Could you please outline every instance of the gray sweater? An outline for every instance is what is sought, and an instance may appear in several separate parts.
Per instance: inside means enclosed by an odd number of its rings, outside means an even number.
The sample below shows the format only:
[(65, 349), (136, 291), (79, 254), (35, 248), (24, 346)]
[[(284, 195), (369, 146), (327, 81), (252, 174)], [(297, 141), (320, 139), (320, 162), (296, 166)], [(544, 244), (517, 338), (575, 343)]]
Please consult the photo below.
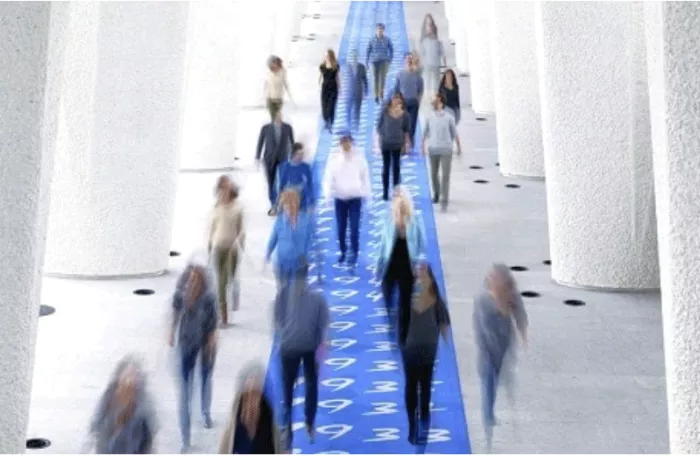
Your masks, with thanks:
[(479, 349), (481, 359), (487, 359), (497, 364), (501, 363), (515, 341), (515, 327), (522, 331), (527, 327), (528, 322), (527, 315), (522, 300), (519, 295), (515, 295), (512, 314), (507, 316), (500, 313), (493, 298), (487, 291), (484, 291), (474, 299), (473, 321), (477, 345)]
[(444, 48), (442, 42), (436, 38), (425, 37), (420, 41), (419, 51), (421, 58), (421, 62), (424, 67), (431, 67), (433, 68), (440, 67), (444, 58)]
[(421, 99), (424, 89), (424, 84), (423, 79), (419, 72), (415, 71), (409, 71), (404, 68), (397, 76), (394, 91), (402, 94), (406, 102), (415, 102)]
[(444, 155), (452, 153), (453, 144), (457, 135), (456, 127), (454, 117), (444, 110), (439, 111), (434, 111), (426, 120), (423, 136), (427, 141), (428, 152), (432, 155)]
[[(427, 309), (419, 311), (412, 305), (409, 327), (407, 334), (405, 345), (403, 349), (404, 355), (411, 359), (426, 361), (430, 359), (434, 359), (438, 347), (440, 335), (440, 331), (443, 326), (449, 326), (450, 320), (446, 305), (442, 299), (438, 297), (434, 305)], [(417, 299), (419, 293), (415, 293), (413, 300)]]
[(382, 149), (400, 149), (403, 147), (405, 140), (405, 135), (410, 133), (411, 123), (410, 117), (405, 111), (403, 116), (399, 118), (395, 118), (389, 115), (387, 109), (384, 109), (377, 125), (377, 131), (381, 141), (381, 145)]
[(330, 316), (327, 303), (322, 293), (310, 290), (304, 283), (300, 284), (290, 281), (277, 294), (274, 306), (274, 318), (275, 326), (278, 332), (280, 351), (300, 353), (316, 350), (322, 343), (329, 325)]

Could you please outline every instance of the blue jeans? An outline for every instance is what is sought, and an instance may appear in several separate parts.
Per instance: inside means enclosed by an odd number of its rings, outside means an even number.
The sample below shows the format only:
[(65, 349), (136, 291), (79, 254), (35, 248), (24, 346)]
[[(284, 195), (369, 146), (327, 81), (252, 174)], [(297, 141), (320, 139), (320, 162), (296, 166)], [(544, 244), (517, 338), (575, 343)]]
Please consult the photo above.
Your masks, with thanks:
[(180, 427), (183, 445), (190, 445), (190, 408), (192, 396), (194, 373), (198, 356), (201, 352), (200, 368), (201, 366), (201, 411), (204, 418), (209, 420), (212, 397), (212, 389), (211, 376), (214, 365), (213, 357), (211, 357), (206, 348), (199, 348), (186, 352), (180, 351), (180, 396), (179, 409)]
[(351, 96), (347, 101), (347, 123), (350, 130), (355, 131), (359, 130), (361, 112), (363, 99), (361, 95), (357, 96)]
[(503, 362), (503, 356), (495, 359), (487, 354), (479, 353), (479, 373), (481, 381), (482, 411), (482, 416), (484, 425), (488, 433), (495, 424), (495, 420), (494, 409), (501, 370)]
[(342, 254), (345, 254), (347, 249), (346, 238), (348, 223), (350, 224), (350, 239), (352, 254), (357, 255), (359, 251), (359, 235), (360, 219), (362, 204), (362, 198), (354, 198), (346, 200), (335, 199), (335, 211), (337, 226), (337, 232), (340, 250)]

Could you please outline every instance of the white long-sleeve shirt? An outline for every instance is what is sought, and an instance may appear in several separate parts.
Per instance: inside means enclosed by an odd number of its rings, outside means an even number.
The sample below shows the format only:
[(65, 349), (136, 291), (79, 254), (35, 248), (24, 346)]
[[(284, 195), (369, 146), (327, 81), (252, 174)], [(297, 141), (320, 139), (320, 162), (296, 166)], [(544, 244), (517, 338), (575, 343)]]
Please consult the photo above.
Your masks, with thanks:
[(323, 185), (323, 191), (324, 197), (328, 199), (332, 198), (344, 200), (356, 198), (371, 198), (371, 183), (368, 164), (364, 154), (353, 149), (350, 153), (346, 153), (341, 150), (331, 155), (328, 162)]

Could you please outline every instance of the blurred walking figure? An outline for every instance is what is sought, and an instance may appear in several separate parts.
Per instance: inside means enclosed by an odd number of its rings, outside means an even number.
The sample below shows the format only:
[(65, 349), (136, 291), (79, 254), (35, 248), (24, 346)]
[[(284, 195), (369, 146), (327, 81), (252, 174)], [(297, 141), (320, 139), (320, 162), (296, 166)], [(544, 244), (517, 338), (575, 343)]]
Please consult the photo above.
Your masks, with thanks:
[(107, 387), (100, 400), (96, 411), (91, 423), (90, 432), (96, 454), (150, 454), (153, 450), (153, 443), (155, 435), (155, 416), (150, 398), (146, 390), (146, 376), (139, 362), (134, 358), (130, 356), (120, 361)]
[(414, 268), (426, 258), (425, 246), (426, 242), (424, 224), (421, 216), (415, 213), (411, 199), (405, 190), (399, 188), (395, 191), (391, 209), (381, 229), (380, 246), (378, 251), (377, 274), (382, 280), (382, 289), (386, 305), (389, 311), (393, 306), (394, 289), (398, 287), (399, 294), (398, 315), (398, 331), (399, 345), (404, 346), (411, 315), (410, 311), (414, 282)]
[(394, 51), (391, 39), (385, 35), (385, 25), (379, 22), (376, 27), (376, 34), (370, 41), (367, 48), (366, 63), (367, 67), (371, 61), (373, 68), (375, 102), (379, 102), (384, 96), (384, 87), (390, 64), (393, 59)]
[(235, 397), (231, 407), (229, 418), (223, 433), (218, 453), (223, 454), (282, 454), (278, 429), (271, 401), (264, 392), (265, 371), (262, 366), (255, 364), (244, 369), (239, 379)]
[(210, 414), (212, 395), (212, 373), (215, 363), (217, 343), (217, 329), (218, 318), (216, 306), (216, 298), (209, 283), (209, 279), (204, 266), (191, 264), (185, 270), (178, 281), (173, 300), (173, 315), (169, 341), (170, 346), (174, 346), (177, 338), (177, 349), (179, 357), (180, 394), (179, 403), (180, 427), (182, 439), (182, 452), (186, 452), (190, 446), (190, 408), (192, 393), (194, 371), (199, 356), (201, 371), (201, 411), (205, 429), (213, 426)]
[(300, 209), (304, 211), (313, 211), (315, 201), (313, 175), (312, 169), (310, 165), (304, 161), (305, 155), (303, 143), (294, 143), (292, 150), (292, 154), (289, 160), (283, 163), (280, 167), (278, 181), (279, 192), (290, 189), (294, 189), (299, 193), (300, 199)]
[(279, 288), (301, 270), (305, 270), (309, 267), (311, 246), (313, 237), (313, 231), (312, 214), (300, 210), (300, 198), (297, 190), (289, 189), (283, 192), (280, 198), (280, 204), (283, 212), (277, 216), (268, 244), (265, 260), (267, 264), (271, 259), (272, 255), (276, 250), (276, 259), (274, 268)]
[(421, 41), (427, 36), (434, 35), (437, 39), (438, 35), (438, 30), (433, 17), (431, 14), (426, 14), (423, 21), (421, 29), (421, 33), (420, 37)]
[(494, 427), (497, 423), (494, 410), (499, 379), (510, 379), (516, 341), (516, 329), (520, 334), (524, 345), (527, 343), (527, 333), (528, 319), (516, 282), (508, 267), (503, 264), (494, 264), (486, 277), (484, 291), (475, 298), (473, 320), (478, 351), (478, 367), (482, 388), (482, 413), (488, 448), (491, 448)]
[(446, 57), (443, 43), (438, 38), (436, 25), (429, 14), (424, 21), (424, 26), (422, 32), (423, 35), (419, 44), (419, 53), (422, 64), (422, 75), (425, 81), (425, 88), (430, 98), (438, 92), (440, 80), (440, 66), (446, 66)]
[(445, 108), (454, 116), (456, 125), (457, 123), (458, 125), (461, 118), (461, 111), (459, 87), (455, 73), (452, 69), (447, 69), (442, 77), (439, 88), (439, 93), (444, 97), (445, 103)]
[(294, 141), (294, 131), (290, 124), (283, 122), (281, 111), (277, 111), (273, 121), (262, 126), (259, 135), (256, 151), (256, 163), (263, 163), (268, 186), (268, 195), (270, 203), (270, 208), (267, 215), (273, 216), (276, 215), (277, 196), (277, 180), (280, 165), (289, 159), (292, 153)]
[(363, 99), (368, 93), (368, 83), (366, 66), (358, 62), (357, 51), (351, 51), (349, 58), (349, 90), (347, 91), (348, 101), (348, 125), (350, 130), (359, 129), (361, 112)]
[(403, 148), (407, 150), (411, 148), (411, 119), (409, 114), (405, 109), (403, 97), (400, 93), (395, 93), (381, 113), (376, 127), (377, 141), (381, 151), (383, 162), (382, 174), (383, 194), (383, 198), (386, 202), (389, 198), (389, 181), (390, 167), (393, 177), (393, 186), (395, 187), (400, 184), (400, 161)]
[[(429, 156), (431, 172), (431, 178), (433, 189), (433, 203), (441, 202), (441, 208), (444, 212), (448, 206), (452, 157), (455, 142), (457, 147), (457, 155), (461, 156), (461, 145), (453, 116), (444, 109), (445, 100), (442, 94), (437, 94), (433, 101), (433, 111), (426, 120), (423, 136), (423, 156)], [(439, 179), (439, 170), (442, 165), (442, 177)]]
[(307, 268), (297, 270), (278, 292), (274, 306), (274, 321), (279, 341), (279, 351), (281, 363), (284, 394), (284, 425), (283, 448), (291, 451), (293, 438), (292, 427), (292, 414), (294, 395), (294, 385), (299, 373), (300, 365), (303, 364), (305, 396), (304, 410), (306, 431), (313, 442), (315, 419), (318, 405), (319, 357), (325, 344), (329, 321), (329, 311), (327, 303), (322, 293), (310, 290), (307, 283)]
[(287, 72), (283, 65), (282, 59), (276, 56), (270, 56), (268, 60), (268, 67), (269, 71), (268, 78), (265, 84), (266, 105), (272, 121), (276, 118), (277, 113), (281, 111), (284, 103), (285, 91), (292, 101), (292, 96), (290, 92), (287, 80)]
[[(414, 144), (415, 133), (417, 126), (419, 110), (424, 91), (424, 84), (423, 79), (418, 70), (418, 63), (412, 54), (406, 54), (406, 67), (398, 73), (394, 89), (394, 93), (400, 93), (403, 98), (406, 111), (410, 117), (411, 122), (410, 131), (410, 136), (411, 144)], [(407, 147), (407, 151), (411, 148)]]
[(448, 331), (450, 320), (446, 304), (439, 291), (432, 269), (427, 264), (418, 266), (417, 271), (417, 290), (414, 294), (410, 312), (410, 317), (406, 341), (402, 351), (405, 373), (405, 401), (409, 424), (409, 442), (416, 444), (423, 444), (427, 443), (431, 421), (430, 412), (433, 371), (435, 363), (439, 341), (441, 334), (446, 344), (448, 340)]
[(211, 222), (208, 249), (213, 258), (216, 271), (217, 287), (217, 295), (219, 303), (219, 310), (222, 326), (228, 325), (228, 305), (229, 285), (233, 288), (232, 298), (233, 311), (239, 310), (239, 292), (236, 273), (240, 255), (244, 247), (245, 238), (244, 217), (242, 205), (238, 200), (239, 188), (228, 176), (222, 175), (217, 182), (217, 200)]
[(347, 263), (356, 264), (359, 254), (360, 223), (363, 199), (371, 199), (371, 182), (368, 163), (363, 153), (354, 150), (352, 137), (350, 133), (344, 133), (340, 139), (341, 153), (332, 155), (329, 160), (323, 186), (324, 195), (330, 202), (331, 198), (334, 203), (338, 239), (340, 251), (339, 263), (345, 262), (347, 249), (346, 236), (349, 221), (350, 231), (351, 256)]
[(326, 129), (331, 133), (335, 118), (335, 112), (338, 96), (340, 89), (340, 84), (339, 65), (335, 53), (332, 49), (328, 49), (324, 61), (320, 66), (320, 76), (319, 81), (321, 85), (321, 94), (322, 114)]

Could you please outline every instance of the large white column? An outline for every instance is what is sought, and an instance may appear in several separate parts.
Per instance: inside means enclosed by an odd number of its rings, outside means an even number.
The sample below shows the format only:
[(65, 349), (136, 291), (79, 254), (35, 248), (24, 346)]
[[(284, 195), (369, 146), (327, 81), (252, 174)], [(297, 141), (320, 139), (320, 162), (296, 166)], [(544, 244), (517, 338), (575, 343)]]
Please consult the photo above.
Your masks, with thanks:
[(491, 31), (495, 105), (498, 143), (499, 168), (501, 173), (507, 176), (517, 176), (535, 178), (544, 178), (544, 154), (543, 149), (535, 29), (534, 21), (535, 17), (534, 2), (506, 1), (494, 2), (494, 14)]
[(235, 159), (239, 101), (242, 90), (237, 84), (239, 68), (245, 71), (245, 65), (240, 57), (239, 46), (241, 23), (246, 20), (240, 13), (240, 2), (191, 2), (187, 35), (187, 54), (183, 105), (182, 144), (180, 166), (181, 170), (220, 170), (233, 168)]
[(672, 454), (700, 454), (700, 340), (697, 335), (700, 328), (700, 283), (697, 278), (700, 267), (700, 239), (698, 226), (700, 219), (700, 157), (698, 142), (700, 135), (700, 113), (697, 102), (700, 86), (697, 69), (700, 65), (700, 4), (693, 2), (648, 2), (647, 6), (647, 33), (649, 80), (655, 179), (661, 273), (662, 304), (670, 450)]
[(59, 128), (58, 132), (45, 264), (46, 273), (61, 276), (92, 277), (136, 276), (162, 273), (168, 265), (176, 185), (188, 2), (70, 2), (72, 14), (66, 53)]
[(467, 42), (467, 38), (466, 15), (468, 14), (469, 4), (466, 2), (461, 2), (457, 0), (446, 0), (446, 8), (449, 4), (448, 18), (449, 22), (450, 37), (455, 43), (455, 63), (459, 74), (469, 74), (469, 54)]
[(240, 1), (241, 14), (246, 19), (242, 22), (240, 31), (241, 37), (239, 46), (241, 62), (241, 70), (237, 79), (237, 84), (240, 94), (240, 107), (263, 107), (265, 102), (264, 85), (269, 71), (266, 63), (273, 51), (273, 43), (275, 23), (275, 7), (270, 4), (263, 4), (253, 1)]
[(56, 114), (55, 83), (60, 77), (66, 4), (46, 2), (1, 2), (0, 7), (0, 57), (2, 70), (0, 74), (0, 211), (0, 242), (3, 260), (0, 269), (0, 341), (0, 446), (0, 454), (25, 453), (32, 383), (36, 330), (41, 294), (42, 272), (52, 164), (52, 146), (55, 134)]
[(301, 7), (302, 2), (295, 0), (287, 0), (289, 1), (275, 3), (275, 27), (273, 37), (273, 42), (272, 53), (282, 58), (285, 62), (289, 60), (291, 45), (291, 40), (296, 28), (300, 29), (302, 17)]
[(650, 131), (642, 2), (544, 2), (536, 4), (537, 19), (536, 23), (547, 191), (550, 246), (553, 280), (566, 285), (623, 289), (658, 288), (659, 280)]
[(465, 2), (463, 15), (465, 19), (470, 76), (472, 107), (476, 113), (489, 114), (495, 112), (493, 75), (491, 53), (490, 25), (494, 0), (482, 0), (471, 2)]

